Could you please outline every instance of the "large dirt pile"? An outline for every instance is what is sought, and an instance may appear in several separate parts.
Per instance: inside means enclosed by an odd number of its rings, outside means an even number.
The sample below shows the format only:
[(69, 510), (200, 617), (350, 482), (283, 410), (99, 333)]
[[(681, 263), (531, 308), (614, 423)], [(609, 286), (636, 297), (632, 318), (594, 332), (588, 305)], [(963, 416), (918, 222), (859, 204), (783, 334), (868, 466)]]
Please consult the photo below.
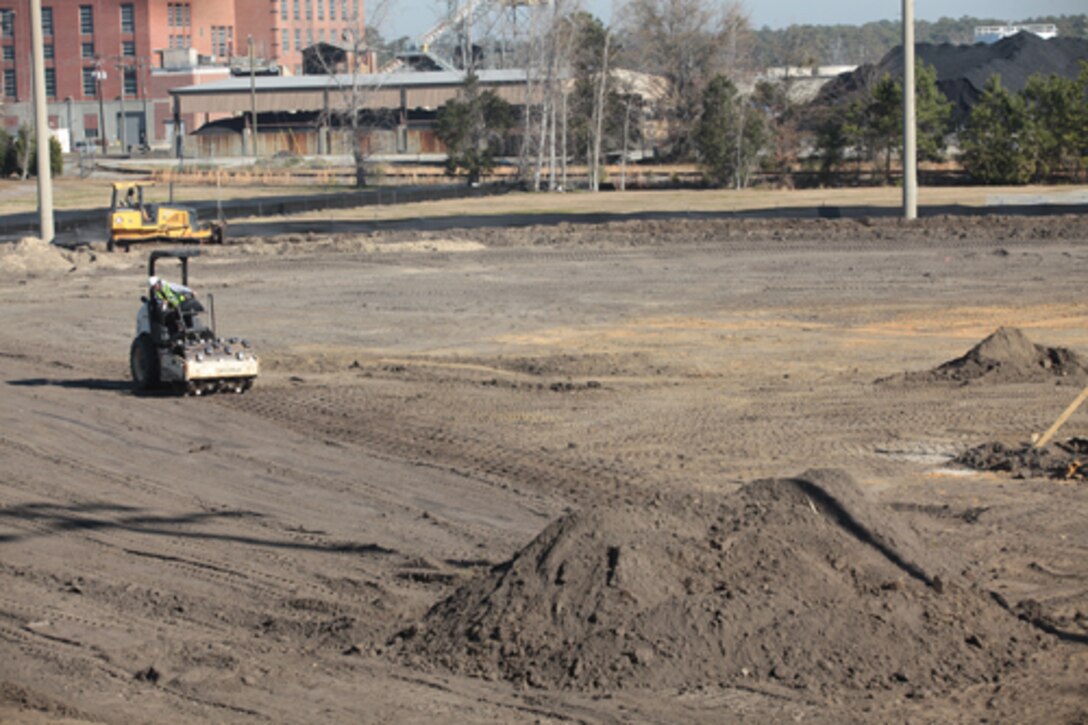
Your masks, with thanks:
[(73, 250), (59, 247), (35, 237), (27, 237), (11, 243), (0, 243), (0, 279), (21, 279), (56, 276), (96, 268), (121, 268), (136, 264), (135, 260), (125, 258), (121, 255), (100, 255), (87, 248), (81, 248)]
[[(1079, 61), (1088, 57), (1088, 39), (1068, 37), (1047, 39), (1023, 32), (992, 44), (957, 45), (949, 44), (917, 44), (916, 59), (936, 68), (938, 89), (953, 103), (953, 121), (958, 124), (963, 123), (978, 100), (987, 81), (995, 74), (999, 74), (1004, 87), (1015, 93), (1023, 89), (1030, 77), (1036, 73), (1046, 76), (1054, 74), (1067, 78), (1076, 78), (1080, 70)], [(837, 105), (851, 100), (886, 73), (895, 78), (903, 77), (903, 55), (901, 46), (889, 51), (878, 64), (861, 66), (851, 73), (840, 76), (823, 87), (814, 102), (818, 105)]]
[(1007, 472), (1014, 478), (1048, 478), (1060, 480), (1088, 480), (1088, 440), (1081, 438), (1071, 438), (1064, 441), (1055, 442), (1038, 449), (1028, 443), (1012, 446), (997, 442), (989, 442), (967, 450), (954, 459), (955, 463), (977, 470)]
[(1062, 347), (1050, 347), (1033, 343), (1019, 328), (1001, 327), (973, 347), (964, 355), (944, 363), (929, 371), (911, 372), (883, 379), (877, 382), (937, 383), (942, 382), (970, 383), (975, 382), (1039, 382), (1069, 377), (1079, 382), (1088, 378), (1088, 366), (1077, 353)]
[(1040, 636), (952, 572), (960, 571), (920, 543), (914, 532), (867, 498), (847, 475), (836, 471), (811, 471), (796, 479), (763, 480), (748, 485), (735, 494), (691, 504), (584, 511), (558, 520), (507, 563), (468, 584), (432, 609), (418, 628), (402, 633), (402, 646), (413, 656), (457, 672), (541, 686), (580, 689), (647, 687), (680, 688), (764, 681), (819, 691), (902, 688), (923, 693), (991, 679), (1024, 660)]
[(0, 277), (24, 277), (64, 273), (74, 269), (74, 265), (69, 253), (38, 238), (28, 237), (11, 244), (0, 244)]

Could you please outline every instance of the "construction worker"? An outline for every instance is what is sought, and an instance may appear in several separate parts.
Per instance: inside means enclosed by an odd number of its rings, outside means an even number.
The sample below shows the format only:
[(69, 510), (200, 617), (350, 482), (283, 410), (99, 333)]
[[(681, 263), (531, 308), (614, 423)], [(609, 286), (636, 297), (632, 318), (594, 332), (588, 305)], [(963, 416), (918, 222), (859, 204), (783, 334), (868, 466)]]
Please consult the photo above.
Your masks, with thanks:
[(182, 331), (182, 320), (180, 312), (180, 306), (185, 299), (192, 296), (192, 291), (182, 285), (172, 285), (165, 280), (153, 275), (149, 280), (152, 298), (163, 321), (172, 332), (176, 333)]

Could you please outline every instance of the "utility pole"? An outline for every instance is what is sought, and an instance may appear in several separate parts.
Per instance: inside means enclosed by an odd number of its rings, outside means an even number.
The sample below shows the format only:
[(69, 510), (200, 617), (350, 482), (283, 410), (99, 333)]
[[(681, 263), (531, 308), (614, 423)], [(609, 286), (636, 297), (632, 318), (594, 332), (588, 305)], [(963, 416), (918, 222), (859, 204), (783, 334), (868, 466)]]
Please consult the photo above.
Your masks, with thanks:
[(911, 220), (917, 218), (917, 156), (916, 133), (915, 93), (914, 4), (914, 0), (902, 0), (902, 11), (904, 62), (903, 104), (904, 117), (903, 180), (903, 208), (904, 218)]
[(150, 148), (155, 126), (153, 120), (149, 120), (148, 113), (148, 98), (150, 67), (150, 59), (146, 59), (142, 57), (137, 62), (138, 72), (143, 110), (143, 122), (144, 134), (141, 140), (141, 145), (146, 148)]
[(54, 239), (54, 226), (51, 175), (51, 145), (48, 125), (44, 59), (41, 0), (31, 0), (30, 7), (31, 37), (32, 49), (33, 97), (35, 121), (35, 132), (37, 148), (37, 182), (41, 240), (51, 243)]
[(107, 76), (107, 72), (101, 68), (101, 60), (96, 61), (95, 72), (95, 76), (97, 87), (97, 93), (99, 105), (99, 138), (102, 149), (103, 157), (108, 153), (108, 139), (104, 109), (103, 82)]
[(258, 132), (257, 111), (255, 81), (255, 56), (252, 35), (248, 35), (248, 50), (250, 73), (251, 107), (251, 138), (253, 149), (253, 155), (255, 159), (259, 156), (258, 151)]
[(117, 60), (116, 68), (120, 77), (120, 131), (119, 136), (122, 154), (127, 154), (128, 149), (127, 138), (127, 118), (125, 108), (125, 93), (126, 75), (123, 57)]

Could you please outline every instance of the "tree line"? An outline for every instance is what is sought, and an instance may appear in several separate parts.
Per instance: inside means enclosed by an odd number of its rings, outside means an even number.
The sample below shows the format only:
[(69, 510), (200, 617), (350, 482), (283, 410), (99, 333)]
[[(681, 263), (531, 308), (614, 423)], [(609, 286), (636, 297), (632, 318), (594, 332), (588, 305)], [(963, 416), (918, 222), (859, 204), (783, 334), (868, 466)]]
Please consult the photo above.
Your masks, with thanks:
[[(498, 157), (515, 154), (521, 176), (532, 190), (569, 188), (569, 164), (584, 166), (590, 190), (609, 180), (622, 189), (628, 161), (652, 138), (654, 160), (698, 164), (710, 185), (745, 187), (759, 177), (790, 185), (801, 171), (827, 184), (853, 172), (889, 184), (900, 164), (902, 86), (890, 77), (881, 78), (849, 106), (821, 111), (792, 101), (789, 80), (755, 82), (757, 72), (768, 66), (874, 61), (899, 42), (900, 25), (889, 21), (858, 26), (795, 26), (783, 30), (753, 29), (741, 3), (724, 4), (708, 0), (626, 0), (614, 10), (611, 24), (583, 11), (577, 0), (554, 0), (533, 16), (534, 27), (504, 60), (527, 71), (527, 103), (515, 109), (490, 91), (481, 91), (476, 80), (478, 54), (471, 47), (461, 48), (469, 79), (460, 98), (439, 109), (437, 133), (450, 152), (447, 169), (474, 182), (493, 169)], [(949, 103), (937, 89), (934, 69), (920, 65), (916, 77), (920, 159), (932, 161), (958, 160), (973, 179), (986, 183), (1013, 183), (1050, 178), (1080, 178), (1085, 174), (1088, 72), (1076, 79), (1038, 78), (1019, 94), (1009, 94), (993, 79), (964, 128), (951, 128)], [(919, 42), (972, 42), (975, 25), (1001, 23), (990, 19), (947, 19), (918, 23)], [(1063, 35), (1085, 35), (1087, 15), (1031, 18), (1024, 22), (1052, 22)], [(619, 162), (619, 179), (606, 179), (607, 161)], [(661, 88), (646, 88), (647, 79), (660, 79)], [(509, 141), (516, 128), (518, 144)]]

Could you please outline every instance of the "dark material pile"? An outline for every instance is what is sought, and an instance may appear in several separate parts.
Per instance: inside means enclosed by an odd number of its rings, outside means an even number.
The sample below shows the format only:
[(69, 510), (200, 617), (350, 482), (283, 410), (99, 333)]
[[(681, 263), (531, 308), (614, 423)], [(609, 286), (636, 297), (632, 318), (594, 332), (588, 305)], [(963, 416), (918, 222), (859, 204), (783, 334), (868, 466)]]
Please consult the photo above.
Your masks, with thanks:
[(1039, 345), (1032, 342), (1017, 328), (1002, 327), (980, 342), (964, 355), (944, 363), (929, 371), (907, 373), (883, 379), (877, 382), (896, 383), (919, 383), (956, 382), (963, 384), (975, 382), (1041, 382), (1061, 378), (1070, 378), (1075, 381), (1088, 380), (1088, 367), (1076, 353), (1066, 348)]
[(756, 481), (732, 495), (639, 507), (598, 509), (572, 514), (553, 523), (513, 559), (468, 584), (430, 611), (419, 627), (402, 632), (398, 639), (405, 655), (460, 673), (538, 686), (585, 690), (623, 688), (692, 688), (765, 682), (818, 692), (901, 689), (906, 695), (945, 691), (971, 683), (990, 681), (1024, 662), (1043, 636), (962, 579), (952, 553), (929, 550), (892, 512), (870, 501), (846, 474), (836, 471), (810, 471), (799, 478)]
[(1014, 478), (1048, 478), (1060, 480), (1088, 480), (1088, 438), (1071, 438), (1065, 441), (1052, 443), (1040, 449), (1036, 449), (1030, 444), (1008, 446), (999, 442), (986, 443), (964, 452), (954, 459), (955, 463), (977, 470), (1007, 472)]
[[(1015, 92), (1021, 91), (1033, 74), (1054, 75), (1075, 79), (1080, 71), (1079, 60), (1088, 59), (1088, 38), (1055, 38), (1047, 40), (1032, 34), (1022, 32), (992, 44), (959, 45), (945, 44), (917, 44), (916, 59), (936, 68), (938, 89), (953, 103), (953, 120), (958, 125), (964, 123), (971, 110), (978, 101), (985, 85), (993, 74), (1000, 74), (1003, 87)], [(847, 103), (878, 80), (886, 73), (900, 80), (903, 75), (902, 46), (891, 50), (877, 65), (865, 64), (851, 73), (842, 75), (825, 85), (814, 103), (821, 106)]]

